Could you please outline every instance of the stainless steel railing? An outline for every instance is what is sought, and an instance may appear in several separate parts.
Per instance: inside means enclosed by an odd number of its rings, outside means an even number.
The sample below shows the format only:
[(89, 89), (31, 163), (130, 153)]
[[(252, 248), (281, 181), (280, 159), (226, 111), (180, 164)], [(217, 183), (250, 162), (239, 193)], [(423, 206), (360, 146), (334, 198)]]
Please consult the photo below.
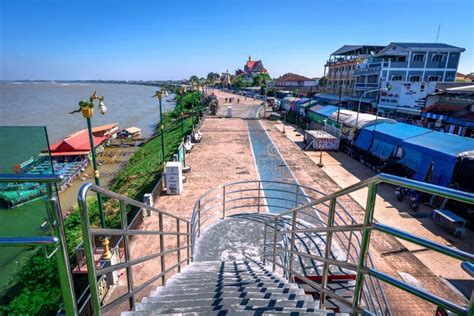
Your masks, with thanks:
[[(48, 222), (50, 229), (50, 236), (12, 237), (0, 237), (0, 247), (18, 247), (29, 246), (44, 247), (45, 255), (48, 259), (55, 257), (56, 259), (62, 295), (65, 309), (68, 315), (78, 315), (72, 278), (70, 269), (68, 253), (61, 210), (57, 195), (56, 184), (62, 181), (61, 177), (57, 175), (2, 174), (0, 176), (0, 182), (19, 183), (23, 183), (28, 182), (44, 184), (47, 188), (47, 194), (45, 198), (46, 208), (48, 216)], [(46, 249), (49, 245), (55, 248), (49, 254)]]
[[(81, 187), (78, 197), (86, 256), (91, 297), (92, 309), (95, 315), (99, 315), (103, 312), (109, 311), (123, 302), (129, 301), (130, 309), (134, 309), (135, 295), (160, 279), (164, 286), (168, 274), (176, 270), (180, 272), (184, 263), (189, 264), (192, 258), (191, 222), (183, 218), (171, 214), (92, 184), (87, 182)], [(90, 191), (100, 193), (103, 197), (118, 201), (121, 220), (121, 228), (102, 228), (92, 227), (90, 222), (87, 195)], [(123, 240), (123, 259), (116, 258), (118, 262), (98, 267), (94, 261), (93, 246), (93, 236), (121, 236)], [(124, 269), (127, 282), (127, 292), (108, 303), (101, 303), (97, 281), (98, 277), (115, 272)], [(127, 220), (127, 206), (131, 206), (144, 209), (158, 215), (158, 230), (130, 229)], [(130, 236), (159, 236), (159, 251), (139, 257), (132, 257), (130, 241)], [(155, 259), (160, 259), (160, 271), (139, 285), (135, 284), (133, 276), (133, 267)], [(165, 238), (177, 238), (173, 242), (172, 249), (165, 248)], [(176, 264), (167, 267), (171, 260), (166, 261), (165, 258), (172, 258), (176, 255)], [(164, 225), (164, 219), (167, 220), (166, 229)], [(184, 250), (184, 260), (182, 254)]]
[[(251, 213), (263, 213), (268, 214), (268, 210), (281, 213), (317, 200), (325, 196), (322, 192), (299, 184), (274, 181), (241, 181), (219, 186), (206, 192), (195, 203), (191, 220), (193, 245), (204, 229), (216, 221), (232, 214)], [(322, 204), (314, 207), (297, 221), (293, 222), (285, 217), (277, 217), (278, 221), (269, 220), (276, 228), (284, 230), (290, 230), (294, 224), (300, 231), (309, 230), (293, 239), (283, 237), (275, 239), (273, 243), (279, 243), (286, 247), (290, 247), (296, 250), (298, 261), (294, 266), (299, 275), (306, 276), (321, 275), (324, 250), (322, 246), (326, 241), (325, 232), (315, 233), (310, 230), (316, 227), (324, 227), (330, 217), (328, 204)], [(372, 312), (380, 314), (390, 315), (390, 308), (385, 296), (381, 283), (373, 278), (364, 279), (363, 300)], [(354, 231), (336, 235), (335, 239), (348, 261), (356, 261), (361, 244), (361, 235)], [(338, 225), (356, 225), (357, 222), (340, 202), (336, 203), (338, 210), (334, 215), (335, 221)], [(290, 256), (282, 252), (273, 254), (279, 261), (288, 263)], [(265, 224), (265, 239), (263, 245), (263, 254), (267, 252), (267, 244), (266, 237), (273, 228)], [(316, 259), (311, 257), (311, 250), (319, 251)], [(263, 223), (267, 217), (255, 217), (254, 220), (259, 220)], [(343, 274), (346, 272), (341, 268), (333, 274)], [(372, 259), (368, 256), (369, 267), (373, 267)]]
[[(389, 226), (374, 222), (373, 216), (378, 183), (386, 183), (440, 196), (470, 204), (474, 204), (474, 194), (451, 189), (385, 174), (381, 174), (365, 180), (334, 193), (275, 216), (265, 222), (265, 232), (272, 224), (274, 228), (270, 233), (274, 235), (267, 244), (267, 234), (265, 234), (264, 246), (271, 249), (271, 256), (264, 252), (265, 259), (273, 263), (273, 267), (278, 266), (284, 270), (287, 275), (297, 277), (321, 293), (320, 303), (322, 308), (326, 307), (327, 298), (329, 297), (351, 308), (353, 313), (363, 313), (371, 311), (367, 303), (367, 299), (363, 302), (364, 295), (363, 288), (366, 284), (367, 277), (377, 279), (445, 309), (458, 314), (474, 315), (474, 293), (468, 307), (461, 306), (379, 271), (370, 265), (368, 250), (372, 231), (376, 231), (396, 237), (448, 256), (470, 263), (474, 263), (474, 254), (464, 252), (457, 249), (440, 244)], [(338, 198), (368, 187), (367, 202), (365, 210), (363, 224), (336, 225)], [(356, 273), (354, 296), (352, 302), (338, 295), (328, 287), (329, 266), (341, 266)], [(355, 255), (356, 261), (348, 262), (330, 256), (332, 243), (337, 233), (358, 232), (361, 236), (360, 250)], [(303, 233), (326, 233), (326, 248), (323, 256), (310, 253), (302, 253), (295, 250), (294, 246), (298, 236)], [(300, 256), (306, 256), (323, 262), (323, 273), (320, 285), (293, 268), (294, 259)], [(326, 226), (320, 227), (313, 227), (302, 230), (296, 227), (294, 223), (308, 214), (308, 209), (312, 211), (321, 205), (327, 205), (329, 202), (329, 209)], [(293, 224), (290, 229), (278, 230), (278, 222), (283, 218), (290, 220)], [(290, 247), (282, 247), (277, 241), (282, 234), (288, 236)], [(282, 263), (277, 262), (276, 255), (279, 251), (283, 253), (288, 260)]]

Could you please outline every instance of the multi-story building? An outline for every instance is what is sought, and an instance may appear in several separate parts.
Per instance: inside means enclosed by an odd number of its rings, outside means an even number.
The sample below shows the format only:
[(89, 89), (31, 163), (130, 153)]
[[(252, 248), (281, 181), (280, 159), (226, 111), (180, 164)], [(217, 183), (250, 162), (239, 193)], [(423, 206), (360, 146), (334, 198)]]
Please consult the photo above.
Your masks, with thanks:
[(339, 100), (339, 95), (341, 95), (343, 103), (346, 96), (352, 96), (355, 82), (354, 74), (359, 64), (363, 62), (366, 58), (372, 54), (376, 54), (384, 48), (384, 46), (368, 45), (344, 45), (330, 55), (329, 59), (325, 65), (324, 74), (328, 81), (327, 82), (326, 86), (321, 88), (323, 94), (322, 98), (337, 101)]
[[(440, 43), (391, 43), (377, 53), (366, 56), (354, 72), (355, 82), (353, 96), (350, 100), (349, 107), (355, 107), (360, 97), (364, 96), (362, 110), (373, 111), (377, 108), (382, 115), (400, 118), (419, 118), (421, 111), (425, 106), (428, 94), (435, 93), (436, 82), (454, 82), (461, 54), (466, 49)], [(391, 85), (391, 90), (387, 92), (372, 91)]]

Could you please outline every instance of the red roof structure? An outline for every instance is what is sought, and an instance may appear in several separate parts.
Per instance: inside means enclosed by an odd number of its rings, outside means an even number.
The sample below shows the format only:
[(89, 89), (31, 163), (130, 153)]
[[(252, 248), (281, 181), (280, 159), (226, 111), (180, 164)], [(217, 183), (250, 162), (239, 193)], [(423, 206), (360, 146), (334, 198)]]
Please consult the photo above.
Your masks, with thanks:
[[(91, 150), (88, 132), (87, 129), (83, 129), (67, 136), (63, 140), (53, 143), (50, 147), (50, 151), (52, 156), (61, 156), (84, 155), (88, 154)], [(106, 140), (112, 135), (114, 130), (117, 130), (118, 123), (106, 125), (96, 127), (92, 129), (94, 145), (97, 147)]]
[(276, 79), (277, 82), (282, 82), (295, 81), (300, 82), (304, 81), (308, 81), (313, 80), (309, 78), (301, 75), (291, 73), (287, 73)]
[(249, 56), (249, 58), (244, 67), (244, 72), (248, 74), (268, 73), (268, 72), (263, 65), (262, 61), (261, 60), (255, 61), (251, 60), (251, 56)]

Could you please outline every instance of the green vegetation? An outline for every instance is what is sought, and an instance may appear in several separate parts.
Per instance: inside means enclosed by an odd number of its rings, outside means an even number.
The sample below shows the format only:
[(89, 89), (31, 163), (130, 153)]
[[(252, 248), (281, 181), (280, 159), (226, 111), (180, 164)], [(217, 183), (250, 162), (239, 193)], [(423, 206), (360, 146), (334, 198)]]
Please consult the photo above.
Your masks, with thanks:
[(220, 75), (219, 74), (214, 72), (210, 72), (207, 76), (207, 80), (211, 82), (218, 81), (220, 79)]
[(267, 82), (271, 80), (271, 78), (269, 74), (265, 73), (261, 73), (254, 76), (253, 79), (252, 86), (257, 87), (265, 87)]
[(328, 83), (328, 78), (324, 76), (325, 77), (321, 77), (318, 84), (319, 87), (326, 87)]
[[(61, 300), (61, 294), (59, 286), (59, 279), (56, 267), (56, 259), (47, 260), (42, 251), (38, 251), (17, 275), (17, 285), (12, 288), (0, 298), (0, 313), (32, 315), (44, 315), (55, 314), (59, 308)], [(128, 196), (133, 199), (142, 200), (145, 193), (151, 192), (162, 175), (163, 159), (161, 155), (161, 138), (157, 135), (148, 141), (136, 152), (127, 165), (117, 176), (111, 190)], [(164, 114), (165, 159), (169, 160), (176, 151), (184, 136), (191, 132), (193, 124), (197, 123), (201, 103), (199, 92), (194, 91), (183, 94), (178, 98), (177, 105), (175, 110)], [(79, 211), (76, 207), (64, 221), (70, 261), (72, 266), (76, 265), (74, 249), (82, 242), (82, 233), (80, 223)], [(120, 226), (120, 220), (116, 205), (111, 201), (107, 201), (105, 205), (106, 211), (106, 226), (114, 228)], [(91, 225), (99, 226), (100, 221), (96, 197), (91, 194), (89, 208)], [(83, 287), (76, 286), (76, 297), (80, 295)]]

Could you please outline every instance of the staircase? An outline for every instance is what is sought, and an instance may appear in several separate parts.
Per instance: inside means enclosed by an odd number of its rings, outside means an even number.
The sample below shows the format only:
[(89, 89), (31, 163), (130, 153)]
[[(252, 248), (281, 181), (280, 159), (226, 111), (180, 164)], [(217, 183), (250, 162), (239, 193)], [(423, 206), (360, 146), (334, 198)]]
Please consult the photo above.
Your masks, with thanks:
[(135, 311), (122, 312), (122, 316), (133, 315), (160, 315), (164, 314), (185, 315), (271, 315), (275, 314), (284, 315), (332, 315), (331, 311), (318, 310), (318, 301), (314, 301), (312, 296), (307, 295), (295, 284), (288, 283), (285, 279), (267, 269), (261, 262), (253, 261), (205, 261), (203, 262), (193, 262), (180, 273), (175, 275), (164, 287), (160, 287), (136, 305)]

